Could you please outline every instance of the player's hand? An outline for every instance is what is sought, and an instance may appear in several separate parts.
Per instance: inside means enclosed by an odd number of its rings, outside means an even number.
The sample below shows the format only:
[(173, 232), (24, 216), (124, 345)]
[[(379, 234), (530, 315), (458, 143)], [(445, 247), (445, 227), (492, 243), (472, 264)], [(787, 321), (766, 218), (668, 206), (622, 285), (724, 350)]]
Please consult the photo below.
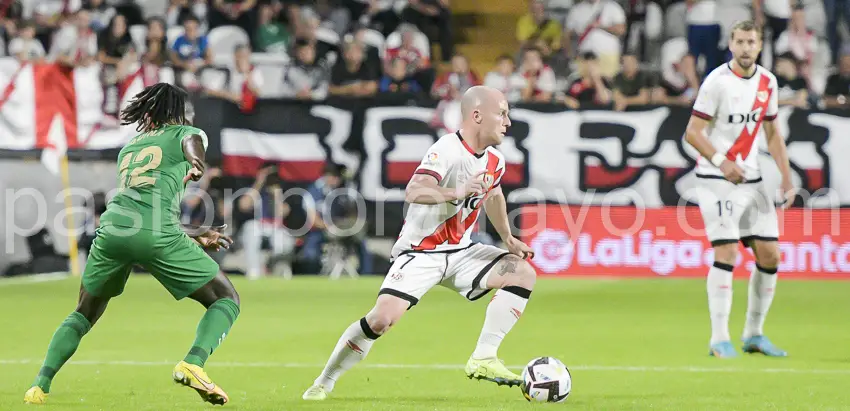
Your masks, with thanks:
[(787, 209), (792, 206), (797, 195), (797, 190), (794, 186), (792, 182), (788, 180), (783, 180), (781, 186), (783, 194), (784, 202), (782, 206), (783, 209)]
[(743, 169), (734, 162), (727, 159), (721, 164), (720, 169), (723, 173), (724, 177), (728, 180), (736, 184), (738, 184), (744, 181), (744, 173)]
[(506, 246), (511, 253), (520, 257), (525, 260), (529, 260), (534, 257), (534, 253), (530, 247), (518, 239), (512, 236), (505, 241)]
[(486, 192), (487, 187), (485, 183), (484, 176), (487, 171), (485, 170), (479, 172), (473, 176), (467, 181), (463, 187), (462, 193), (464, 198), (472, 196), (480, 195)]
[(231, 238), (222, 232), (227, 228), (227, 224), (220, 226), (215, 226), (211, 227), (194, 238), (204, 248), (214, 251), (218, 251), (222, 249), (229, 249), (233, 242)]
[(187, 173), (185, 177), (183, 179), (183, 184), (185, 185), (189, 180), (196, 181), (200, 180), (203, 175), (203, 171), (196, 167), (192, 167)]

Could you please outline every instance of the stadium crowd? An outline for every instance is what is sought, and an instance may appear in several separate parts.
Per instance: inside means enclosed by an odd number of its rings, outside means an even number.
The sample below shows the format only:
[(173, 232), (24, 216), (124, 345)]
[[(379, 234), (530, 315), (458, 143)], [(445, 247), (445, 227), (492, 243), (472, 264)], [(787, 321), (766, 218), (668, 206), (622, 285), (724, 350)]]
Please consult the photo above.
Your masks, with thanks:
[[(381, 93), (410, 93), (445, 101), (455, 99), (471, 86), (484, 83), (504, 91), (510, 101), (563, 104), (571, 108), (603, 104), (621, 110), (640, 104), (692, 105), (703, 76), (726, 60), (728, 31), (736, 20), (752, 18), (765, 29), (765, 49), (759, 61), (778, 75), (781, 104), (802, 107), (850, 107), (850, 48), (847, 41), (850, 2), (834, 0), (528, 0), (528, 12), (516, 21), (516, 52), (496, 57), (492, 70), (480, 76), (456, 49), (450, 0), (0, 0), (0, 53), (22, 61), (51, 61), (71, 67), (101, 64), (105, 113), (116, 120), (126, 81), (141, 76), (146, 86), (159, 81), (173, 81), (191, 91), (227, 99), (249, 112), (258, 97), (278, 97), (313, 100), (337, 97), (366, 97)], [(296, 272), (327, 272), (328, 234), (323, 221), (337, 214), (322, 204), (329, 191), (344, 186), (356, 190), (343, 168), (331, 164), (322, 178), (309, 187), (304, 205), (275, 200), (288, 183), (279, 179), (271, 164), (259, 171), (254, 182), (260, 198), (245, 196), (226, 207), (221, 196), (220, 173), (214, 166), (196, 188), (214, 198), (216, 221), (237, 221), (235, 233), (250, 263), (245, 272), (257, 276), (272, 270), (275, 262), (284, 261), (284, 273), (292, 273), (291, 262), (303, 263)], [(372, 272), (371, 258), (360, 240), (362, 233), (334, 244), (342, 246), (340, 261), (356, 254), (360, 272)], [(189, 221), (205, 217), (198, 199), (189, 195), (184, 203), (184, 216)], [(311, 222), (311, 231), (296, 237), (286, 229), (293, 218)], [(267, 248), (272, 254), (265, 264), (256, 255)], [(261, 218), (248, 214), (260, 200)]]

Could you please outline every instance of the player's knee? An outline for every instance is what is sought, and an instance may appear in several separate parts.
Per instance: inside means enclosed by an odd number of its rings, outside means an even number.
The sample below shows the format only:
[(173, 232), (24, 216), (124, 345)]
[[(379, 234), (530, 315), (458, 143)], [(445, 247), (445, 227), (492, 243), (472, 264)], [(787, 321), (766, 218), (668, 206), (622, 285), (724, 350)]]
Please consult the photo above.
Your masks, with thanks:
[(757, 264), (762, 267), (766, 268), (771, 269), (778, 267), (780, 260), (780, 254), (778, 248), (774, 247), (769, 249), (764, 250), (760, 250), (756, 255)]
[(381, 335), (390, 329), (401, 317), (409, 307), (409, 302), (393, 296), (387, 295), (380, 295), (375, 306), (365, 317), (369, 326), (376, 334)]
[(536, 282), (536, 272), (529, 262), (523, 260), (519, 260), (516, 265), (516, 271), (510, 275), (507, 276), (504, 286), (515, 286), (524, 288), (530, 290), (532, 290)]
[(714, 261), (717, 262), (730, 265), (734, 265), (736, 262), (738, 254), (737, 243), (731, 244), (726, 244), (714, 246)]

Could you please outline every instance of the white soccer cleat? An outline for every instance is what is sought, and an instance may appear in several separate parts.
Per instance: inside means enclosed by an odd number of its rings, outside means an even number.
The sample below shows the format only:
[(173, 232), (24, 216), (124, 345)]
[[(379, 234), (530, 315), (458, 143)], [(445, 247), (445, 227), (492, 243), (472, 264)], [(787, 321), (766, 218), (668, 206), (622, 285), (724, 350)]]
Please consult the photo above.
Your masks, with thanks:
[(328, 393), (324, 385), (320, 384), (311, 386), (303, 395), (301, 399), (311, 401), (321, 401), (327, 399)]

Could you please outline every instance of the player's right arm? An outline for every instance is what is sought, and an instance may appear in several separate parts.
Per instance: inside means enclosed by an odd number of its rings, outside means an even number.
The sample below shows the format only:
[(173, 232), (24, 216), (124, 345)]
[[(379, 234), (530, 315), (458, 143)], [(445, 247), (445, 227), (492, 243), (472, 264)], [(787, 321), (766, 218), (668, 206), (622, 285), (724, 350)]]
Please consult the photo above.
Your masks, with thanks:
[(451, 171), (456, 160), (451, 149), (443, 149), (446, 140), (441, 140), (430, 147), (407, 186), (405, 192), (405, 201), (412, 204), (425, 204), (429, 205), (440, 204), (465, 198), (473, 194), (483, 193), (485, 189), (483, 171), (472, 177), (462, 185), (455, 188), (441, 186), (442, 181)]
[(718, 151), (711, 143), (706, 136), (705, 131), (717, 111), (717, 105), (720, 99), (715, 95), (717, 87), (711, 87), (710, 82), (711, 78), (707, 78), (705, 83), (699, 90), (685, 134), (685, 140), (695, 148), (699, 153), (722, 171), (726, 179), (734, 183), (744, 182), (744, 172), (737, 164), (725, 158), (725, 154)]

